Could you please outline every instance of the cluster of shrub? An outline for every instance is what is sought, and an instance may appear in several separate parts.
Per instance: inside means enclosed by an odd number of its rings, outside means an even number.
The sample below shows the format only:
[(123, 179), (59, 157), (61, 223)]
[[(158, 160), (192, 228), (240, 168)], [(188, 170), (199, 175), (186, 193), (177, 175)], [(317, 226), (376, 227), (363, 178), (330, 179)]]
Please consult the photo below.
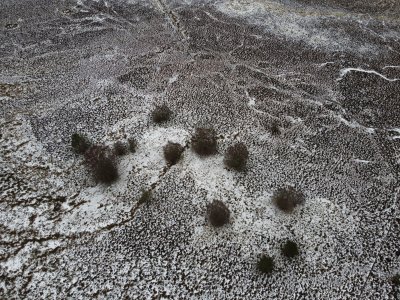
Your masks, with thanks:
[(74, 133), (71, 138), (71, 145), (75, 152), (84, 156), (85, 162), (92, 171), (95, 178), (97, 180), (104, 183), (111, 183), (118, 179), (118, 170), (116, 164), (116, 156), (120, 156), (125, 155), (129, 152), (135, 153), (136, 149), (136, 139), (130, 138), (126, 141), (117, 141), (114, 145), (113, 149), (107, 146), (98, 144), (92, 144), (87, 137), (78, 133)]
[[(88, 166), (92, 171), (96, 180), (105, 183), (111, 183), (118, 179), (118, 170), (116, 166), (116, 156), (120, 156), (125, 155), (129, 152), (135, 153), (137, 147), (137, 143), (135, 139), (131, 138), (126, 141), (117, 141), (114, 145), (113, 149), (104, 145), (94, 145), (84, 136), (75, 132), (72, 136), (72, 147), (76, 153), (84, 155), (85, 161)], [(214, 130), (210, 128), (196, 128), (195, 132), (191, 139), (192, 148), (199, 156), (208, 156), (217, 153), (217, 138)], [(303, 193), (291, 187), (279, 188), (273, 195), (272, 200), (275, 205), (284, 212), (290, 212), (299, 204), (303, 203), (305, 198)], [(236, 171), (243, 171), (246, 167), (249, 153), (245, 143), (239, 142), (228, 147), (225, 153), (224, 160), (225, 166)], [(221, 200), (215, 200), (207, 206), (207, 217), (210, 224), (216, 227), (220, 227), (228, 223), (230, 218), (230, 212), (227, 206)], [(185, 148), (178, 143), (168, 142), (163, 148), (164, 158), (170, 166), (176, 164), (179, 160)], [(152, 120), (156, 123), (161, 123), (169, 120), (172, 113), (168, 106), (164, 104), (156, 107), (151, 114)], [(264, 254), (258, 262), (257, 266), (259, 270), (265, 273), (271, 272), (274, 267), (274, 263), (273, 258)], [(298, 255), (298, 251), (297, 244), (291, 241), (287, 241), (282, 248), (282, 252), (285, 256), (290, 258)], [(143, 191), (138, 203), (139, 205), (150, 201), (151, 195), (151, 191)]]
[[(304, 194), (292, 187), (285, 188), (281, 188), (275, 191), (272, 198), (273, 203), (281, 210), (288, 213), (293, 211), (296, 206), (304, 202)], [(215, 200), (207, 206), (207, 216), (210, 224), (216, 227), (220, 227), (228, 223), (229, 223), (230, 213), (229, 208), (221, 201)], [(271, 273), (274, 268), (274, 258), (264, 254), (259, 260), (257, 264), (257, 269), (264, 273)], [(288, 258), (293, 258), (299, 254), (298, 246), (295, 242), (288, 240), (282, 246), (281, 250), (282, 254)]]
[[(105, 183), (113, 183), (118, 177), (118, 170), (116, 164), (116, 156), (126, 155), (129, 151), (133, 153), (136, 151), (137, 144), (135, 139), (131, 138), (126, 141), (117, 141), (114, 145), (113, 149), (104, 145), (94, 145), (83, 135), (78, 133), (74, 133), (71, 138), (71, 145), (75, 152), (84, 155), (87, 164), (93, 172), (95, 178), (99, 181)], [(191, 140), (193, 149), (198, 155), (205, 156), (217, 153), (217, 138), (213, 129), (205, 128), (197, 128)], [(247, 148), (244, 143), (238, 143), (229, 147), (226, 152), (224, 162), (227, 167), (240, 171), (245, 169), (249, 154)], [(173, 165), (178, 162), (184, 149), (179, 143), (168, 142), (163, 148), (164, 157), (169, 165)], [(152, 120), (156, 123), (161, 123), (169, 120), (172, 113), (168, 106), (164, 104), (156, 107), (151, 114)]]

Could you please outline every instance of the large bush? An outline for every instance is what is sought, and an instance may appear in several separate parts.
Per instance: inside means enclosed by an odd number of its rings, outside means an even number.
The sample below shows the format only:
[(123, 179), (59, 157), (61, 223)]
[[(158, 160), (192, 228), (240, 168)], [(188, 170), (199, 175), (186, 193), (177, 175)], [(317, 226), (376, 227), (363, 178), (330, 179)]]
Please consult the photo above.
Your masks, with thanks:
[(257, 268), (260, 272), (265, 273), (270, 273), (273, 271), (274, 267), (274, 261), (272, 257), (266, 255), (262, 255), (257, 264)]
[(245, 169), (249, 154), (249, 153), (245, 144), (241, 142), (233, 145), (229, 147), (228, 148), (225, 154), (224, 162), (227, 167), (240, 171)]
[(180, 144), (176, 143), (168, 142), (163, 148), (164, 156), (167, 162), (171, 165), (173, 165), (177, 163), (180, 158), (183, 151), (183, 147)]
[(172, 112), (166, 104), (162, 104), (164, 105), (156, 106), (154, 109), (151, 114), (152, 120), (156, 123), (160, 123), (165, 122), (169, 120), (172, 113)]
[(115, 158), (112, 152), (108, 147), (100, 145), (94, 145), (89, 148), (85, 153), (85, 160), (86, 162), (93, 172), (95, 178), (99, 181), (105, 183), (111, 183), (118, 179), (118, 170), (116, 165)]
[(285, 188), (280, 188), (273, 193), (272, 199), (273, 203), (281, 210), (288, 213), (293, 211), (294, 208), (298, 205), (304, 203), (305, 199), (304, 195), (301, 191), (297, 190), (293, 187), (290, 186)]
[(213, 129), (207, 128), (196, 128), (195, 134), (193, 135), (191, 140), (192, 144), (192, 147), (195, 152), (200, 155), (208, 155), (215, 154), (217, 150), (217, 142), (215, 132)]
[(281, 250), (283, 255), (289, 258), (292, 258), (298, 255), (299, 253), (297, 244), (294, 242), (289, 240), (287, 241), (286, 241), (284, 245), (283, 245)]
[(230, 216), (230, 212), (226, 205), (221, 201), (217, 200), (215, 200), (207, 206), (207, 211), (208, 219), (211, 224), (216, 227), (220, 227), (228, 223), (229, 221)]

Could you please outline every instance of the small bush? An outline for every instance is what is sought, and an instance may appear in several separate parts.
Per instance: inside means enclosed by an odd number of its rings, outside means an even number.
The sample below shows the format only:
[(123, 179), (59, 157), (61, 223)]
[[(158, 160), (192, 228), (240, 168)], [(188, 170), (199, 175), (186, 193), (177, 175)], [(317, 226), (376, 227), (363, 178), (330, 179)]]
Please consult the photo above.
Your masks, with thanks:
[(86, 162), (92, 170), (95, 178), (99, 181), (105, 183), (110, 183), (115, 181), (118, 177), (118, 172), (115, 161), (115, 158), (109, 148), (105, 146), (95, 145), (89, 148), (85, 153), (85, 158)]
[(177, 163), (177, 162), (180, 158), (183, 151), (183, 147), (180, 144), (176, 143), (168, 142), (168, 144), (163, 147), (164, 156), (167, 162), (171, 165), (173, 165)]
[(156, 106), (152, 113), (151, 112), (152, 120), (156, 123), (160, 123), (165, 122), (169, 120), (172, 113), (172, 112), (166, 104), (164, 104), (160, 106)]
[(262, 255), (262, 256), (258, 262), (257, 265), (257, 269), (263, 273), (270, 273), (273, 271), (274, 267), (274, 261), (272, 257), (266, 255)]
[(117, 156), (122, 156), (127, 154), (128, 152), (128, 145), (125, 143), (121, 141), (117, 141), (114, 145), (114, 151)]
[(129, 138), (128, 141), (128, 146), (131, 153), (135, 153), (137, 148), (137, 143), (135, 139), (133, 138)]
[(393, 284), (397, 286), (400, 286), (400, 273), (395, 275), (391, 278), (392, 285)]
[(249, 154), (249, 153), (245, 144), (243, 143), (238, 143), (234, 145), (229, 147), (228, 148), (225, 154), (224, 162), (227, 167), (234, 169), (238, 171), (245, 169)]
[(279, 135), (281, 132), (280, 126), (280, 122), (279, 122), (275, 120), (276, 121), (272, 121), (271, 126), (270, 124), (269, 130), (272, 135)]
[(230, 216), (230, 212), (226, 205), (221, 201), (215, 199), (212, 203), (207, 206), (207, 211), (208, 219), (212, 225), (216, 227), (220, 227), (228, 223), (229, 221)]
[(151, 199), (152, 195), (152, 194), (151, 190), (143, 190), (141, 196), (138, 201), (138, 204), (141, 205), (145, 203), (149, 203)]
[(71, 137), (71, 145), (75, 152), (79, 154), (83, 154), (87, 151), (90, 146), (90, 142), (88, 141), (86, 137), (78, 133), (74, 133)]
[(195, 134), (192, 138), (191, 143), (192, 141), (192, 147), (195, 152), (200, 155), (210, 155), (216, 153), (217, 149), (217, 142), (216, 138), (214, 129), (204, 128), (196, 128)]
[(297, 244), (294, 242), (289, 240), (283, 245), (281, 250), (283, 255), (289, 258), (292, 258), (298, 255), (299, 253)]
[(294, 207), (304, 202), (305, 198), (304, 194), (300, 191), (297, 190), (290, 186), (286, 188), (281, 188), (276, 191), (275, 192), (272, 197), (272, 200), (277, 207), (281, 210), (288, 213), (293, 211)]

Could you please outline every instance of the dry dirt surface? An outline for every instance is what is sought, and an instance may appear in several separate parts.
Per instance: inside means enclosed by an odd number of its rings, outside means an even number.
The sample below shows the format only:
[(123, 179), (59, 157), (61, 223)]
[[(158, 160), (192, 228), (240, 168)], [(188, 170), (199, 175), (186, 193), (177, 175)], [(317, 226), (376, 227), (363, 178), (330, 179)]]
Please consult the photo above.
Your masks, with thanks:
[[(392, 279), (400, 270), (400, 2), (395, 0), (354, 1), (336, 0), (219, 0), (213, 1), (169, 0), (0, 0), (0, 299), (400, 299), (400, 287)], [(71, 151), (71, 135), (76, 132), (84, 134), (94, 143), (110, 145), (121, 139), (136, 138), (137, 151), (117, 158), (119, 180), (107, 185), (95, 181), (82, 156)], [(218, 152), (209, 156), (199, 156), (191, 148), (191, 137), (197, 127), (213, 127), (217, 136)], [(272, 194), (282, 186), (294, 186), (304, 194), (305, 201), (290, 213), (281, 212), (273, 205)], [(250, 151), (247, 168), (241, 172), (227, 169), (223, 164), (226, 148), (242, 141)], [(230, 223), (215, 229), (206, 218), (207, 205), (214, 200), (222, 201), (230, 210)], [(174, 165), (168, 165), (163, 156), (163, 148), (169, 141), (183, 145), (182, 158)], [(173, 113), (168, 121), (157, 125), (151, 118), (151, 110), (165, 102)], [(292, 259), (285, 258), (279, 249), (286, 240), (296, 241), (300, 254)], [(257, 270), (257, 262), (264, 253), (275, 260), (273, 273), (264, 274)], [(151, 190), (152, 195), (146, 203), (139, 201), (143, 190)]]

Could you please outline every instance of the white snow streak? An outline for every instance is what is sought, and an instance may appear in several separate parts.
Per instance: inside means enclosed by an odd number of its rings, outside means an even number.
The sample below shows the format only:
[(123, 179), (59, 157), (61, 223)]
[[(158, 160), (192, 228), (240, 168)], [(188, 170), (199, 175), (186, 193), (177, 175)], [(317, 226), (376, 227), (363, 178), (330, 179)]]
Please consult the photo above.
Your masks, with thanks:
[(337, 81), (339, 81), (348, 73), (352, 71), (358, 72), (362, 72), (376, 75), (384, 79), (385, 80), (392, 82), (399, 80), (400, 80), (400, 79), (396, 78), (391, 79), (373, 70), (367, 70), (360, 68), (345, 68), (340, 71), (340, 75)]

